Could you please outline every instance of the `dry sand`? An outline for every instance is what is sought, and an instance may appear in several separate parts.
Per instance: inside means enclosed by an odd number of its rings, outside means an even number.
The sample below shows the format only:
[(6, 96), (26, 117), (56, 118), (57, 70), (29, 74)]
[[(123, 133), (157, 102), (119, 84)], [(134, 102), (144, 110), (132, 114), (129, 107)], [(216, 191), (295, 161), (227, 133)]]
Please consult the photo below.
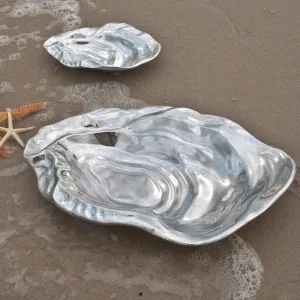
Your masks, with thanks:
[[(139, 0), (134, 1), (82, 0), (1, 0), (0, 8), (0, 111), (33, 101), (48, 100), (52, 106), (45, 112), (18, 122), (19, 126), (42, 126), (80, 112), (103, 106), (138, 107), (145, 105), (159, 105), (186, 106), (202, 112), (227, 117), (237, 122), (264, 142), (282, 149), (300, 163), (300, 136), (298, 126), (300, 111), (299, 58), (300, 42), (299, 1), (266, 0), (262, 1), (234, 0), (161, 1)], [(0, 214), (0, 258), (1, 264), (0, 299), (38, 300), (43, 299), (165, 299), (222, 299), (271, 299), (298, 300), (300, 296), (300, 236), (298, 232), (300, 209), (299, 199), (300, 179), (272, 208), (231, 237), (213, 245), (193, 248), (176, 246), (134, 228), (96, 226), (75, 219), (61, 212), (43, 199), (38, 193), (34, 174), (23, 162), (21, 149), (11, 141), (12, 154), (10, 160), (0, 160), (1, 209)], [(85, 26), (99, 26), (111, 21), (128, 23), (153, 35), (162, 45), (161, 55), (150, 64), (119, 76), (64, 68), (43, 50), (42, 44), (45, 39), (64, 30)], [(34, 132), (22, 135), (26, 141)]]

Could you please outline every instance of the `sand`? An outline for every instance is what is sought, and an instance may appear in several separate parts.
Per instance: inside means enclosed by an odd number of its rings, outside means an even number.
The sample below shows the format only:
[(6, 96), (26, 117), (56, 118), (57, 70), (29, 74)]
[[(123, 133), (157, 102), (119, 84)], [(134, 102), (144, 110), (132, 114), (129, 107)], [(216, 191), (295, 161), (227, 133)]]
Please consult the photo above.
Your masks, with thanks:
[[(284, 2), (278, 0), (255, 1), (241, 0), (161, 1), (138, 0), (134, 1), (82, 0), (2, 0), (0, 6), (0, 111), (34, 101), (49, 101), (51, 105), (46, 111), (18, 122), (18, 126), (43, 126), (72, 115), (99, 107), (118, 106), (124, 108), (157, 105), (186, 106), (201, 112), (227, 117), (240, 124), (259, 139), (286, 152), (300, 164), (300, 137), (298, 126), (300, 111), (299, 58), (300, 2), (296, 0)], [(0, 215), (0, 254), (1, 266), (0, 299), (61, 299), (173, 299), (238, 299), (274, 299), (297, 300), (300, 295), (300, 240), (298, 230), (300, 224), (299, 179), (268, 211), (230, 237), (212, 245), (200, 247), (185, 247), (173, 245), (134, 228), (91, 225), (62, 213), (39, 195), (34, 174), (23, 162), (21, 149), (11, 141), (11, 159), (0, 161), (1, 210)], [(47, 38), (62, 31), (83, 26), (98, 26), (114, 21), (128, 23), (153, 35), (162, 45), (162, 51), (158, 58), (149, 64), (118, 76), (84, 70), (73, 70), (63, 67), (45, 52), (41, 45)], [(34, 131), (22, 135), (25, 141), (33, 135)]]

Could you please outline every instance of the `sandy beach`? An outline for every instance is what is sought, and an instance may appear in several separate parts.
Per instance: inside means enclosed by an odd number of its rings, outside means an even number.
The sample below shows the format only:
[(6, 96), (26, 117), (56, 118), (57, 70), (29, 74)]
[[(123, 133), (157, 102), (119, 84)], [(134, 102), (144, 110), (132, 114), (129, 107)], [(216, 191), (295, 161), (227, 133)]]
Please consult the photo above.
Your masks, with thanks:
[[(121, 1), (95, 0), (1, 0), (0, 8), (0, 111), (33, 102), (49, 101), (49, 107), (39, 113), (15, 122), (17, 127), (44, 126), (76, 114), (102, 107), (136, 108), (148, 105), (166, 105), (191, 108), (201, 113), (222, 116), (235, 121), (256, 137), (265, 143), (283, 150), (300, 164), (300, 134), (298, 128), (300, 109), (299, 61), (300, 45), (299, 1), (293, 0), (284, 3), (278, 0), (253, 1), (237, 0), (166, 1), (132, 0)], [(297, 300), (300, 296), (300, 238), (298, 233), (300, 208), (300, 178), (298, 172), (294, 184), (269, 210), (228, 238), (208, 246), (188, 247), (174, 245), (135, 228), (116, 226), (101, 226), (84, 222), (61, 212), (38, 193), (34, 172), (25, 164), (20, 146), (12, 140), (8, 144), (11, 153), (9, 159), (0, 159), (0, 198), (2, 202), (0, 213), (0, 257), (1, 264), (0, 299), (15, 300), (114, 299), (131, 300), (135, 299), (194, 300), (198, 299), (231, 300)], [(83, 27), (99, 27), (109, 22), (126, 22), (152, 35), (163, 46), (160, 55), (150, 63), (117, 76), (102, 72), (65, 68), (43, 49), (43, 42), (51, 36), (67, 30)], [(21, 135), (25, 142), (35, 134), (35, 130)]]

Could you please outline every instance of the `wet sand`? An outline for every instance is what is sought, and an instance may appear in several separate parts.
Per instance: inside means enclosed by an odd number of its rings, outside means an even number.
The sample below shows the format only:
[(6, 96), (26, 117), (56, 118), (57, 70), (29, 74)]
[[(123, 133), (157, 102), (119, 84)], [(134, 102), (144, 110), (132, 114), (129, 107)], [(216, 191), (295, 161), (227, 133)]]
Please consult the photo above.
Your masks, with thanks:
[[(300, 138), (298, 123), (300, 113), (299, 56), (300, 51), (298, 13), (300, 9), (299, 1), (217, 1), (131, 1), (47, 0), (1, 0), (0, 9), (0, 111), (34, 101), (49, 101), (51, 105), (46, 111), (17, 122), (16, 126), (44, 126), (78, 113), (100, 107), (140, 107), (146, 105), (165, 105), (190, 107), (200, 112), (227, 117), (238, 123), (262, 141), (283, 150), (300, 163)], [(1, 272), (0, 299), (185, 299), (298, 299), (300, 292), (300, 240), (298, 232), (300, 211), (299, 188), (296, 183), (265, 213), (229, 238), (209, 246), (197, 247), (182, 247), (163, 241), (137, 229), (94, 225), (73, 218), (59, 211), (39, 195), (34, 174), (23, 162), (21, 150), (16, 143), (10, 141), (11, 155), (10, 159), (0, 161), (0, 179), (2, 208), (0, 214), (0, 234)], [(47, 54), (41, 45), (45, 39), (64, 30), (87, 26), (101, 26), (108, 22), (126, 22), (154, 36), (162, 45), (162, 53), (149, 64), (118, 76), (84, 70), (74, 70), (65, 68)], [(33, 135), (34, 131), (22, 135), (25, 141)]]

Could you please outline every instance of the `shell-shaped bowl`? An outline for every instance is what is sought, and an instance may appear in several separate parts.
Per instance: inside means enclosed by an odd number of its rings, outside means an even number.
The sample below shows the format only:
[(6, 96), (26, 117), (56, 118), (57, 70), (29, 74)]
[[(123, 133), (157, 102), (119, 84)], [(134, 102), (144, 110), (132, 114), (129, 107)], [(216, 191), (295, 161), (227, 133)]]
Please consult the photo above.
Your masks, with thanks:
[(108, 23), (102, 27), (92, 28), (82, 28), (62, 33), (48, 39), (44, 44), (44, 48), (56, 59), (65, 66), (75, 68), (89, 68), (112, 72), (120, 72), (135, 68), (152, 60), (158, 55), (161, 49), (161, 45), (148, 34), (141, 31), (125, 23)]
[(147, 107), (140, 109), (125, 110), (114, 108), (107, 108), (68, 118), (52, 125), (41, 128), (35, 137), (29, 139), (23, 156), (36, 173), (40, 193), (64, 211), (81, 218), (102, 224), (122, 224), (135, 226), (144, 229), (157, 236), (176, 243), (188, 245), (197, 245), (214, 242), (229, 235), (265, 211), (281, 196), (291, 183), (295, 174), (295, 162), (282, 151), (262, 143), (237, 124), (225, 118), (208, 115), (202, 115), (190, 109), (165, 107)]

